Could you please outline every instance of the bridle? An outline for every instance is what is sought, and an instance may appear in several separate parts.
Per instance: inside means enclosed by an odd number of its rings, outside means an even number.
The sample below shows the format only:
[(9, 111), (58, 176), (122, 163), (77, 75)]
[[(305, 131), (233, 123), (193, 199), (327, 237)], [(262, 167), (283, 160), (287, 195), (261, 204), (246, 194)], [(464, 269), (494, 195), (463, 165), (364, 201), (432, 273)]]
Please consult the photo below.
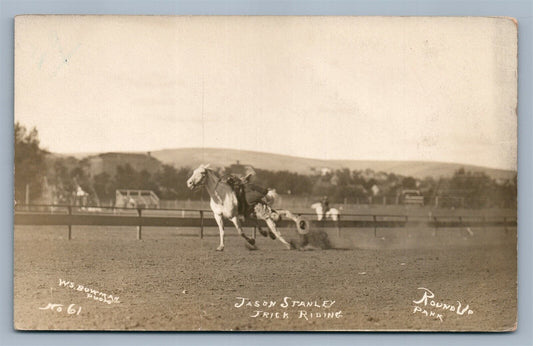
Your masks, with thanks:
[[(206, 168), (203, 169), (205, 170), (201, 173), (202, 177), (197, 183), (193, 183), (193, 189), (195, 190), (200, 187), (205, 186), (206, 176), (207, 178), (208, 169)], [(221, 177), (217, 177), (216, 182), (214, 189), (215, 191), (222, 179)]]
[(207, 169), (206, 169), (201, 173), (200, 173), (202, 177), (198, 182), (192, 182), (192, 190), (196, 191), (197, 190), (206, 184), (205, 183), (205, 182), (207, 174)]

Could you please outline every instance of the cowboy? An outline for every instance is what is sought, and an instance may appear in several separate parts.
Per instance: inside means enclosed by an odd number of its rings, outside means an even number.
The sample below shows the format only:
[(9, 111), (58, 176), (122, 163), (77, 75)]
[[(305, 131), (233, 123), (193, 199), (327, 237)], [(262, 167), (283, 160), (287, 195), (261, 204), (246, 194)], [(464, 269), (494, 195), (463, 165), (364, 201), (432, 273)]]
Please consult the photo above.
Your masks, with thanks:
[(256, 174), (252, 167), (246, 167), (246, 174), (243, 178), (236, 174), (229, 174), (222, 179), (233, 188), (238, 198), (239, 210), (239, 214), (246, 216), (253, 215), (255, 205), (264, 202), (264, 198), (268, 191), (269, 190), (250, 182)]
[(242, 214), (247, 216), (252, 214), (254, 211), (254, 206), (260, 203), (264, 203), (264, 198), (268, 192), (268, 189), (262, 187), (251, 182), (256, 173), (251, 167), (246, 167), (246, 175), (241, 179), (242, 193), (243, 198), (241, 198), (240, 203), (240, 210)]
[(323, 214), (323, 220), (327, 219), (326, 218), (326, 214), (330, 209), (328, 198), (327, 196), (324, 196), (321, 201), (322, 208)]

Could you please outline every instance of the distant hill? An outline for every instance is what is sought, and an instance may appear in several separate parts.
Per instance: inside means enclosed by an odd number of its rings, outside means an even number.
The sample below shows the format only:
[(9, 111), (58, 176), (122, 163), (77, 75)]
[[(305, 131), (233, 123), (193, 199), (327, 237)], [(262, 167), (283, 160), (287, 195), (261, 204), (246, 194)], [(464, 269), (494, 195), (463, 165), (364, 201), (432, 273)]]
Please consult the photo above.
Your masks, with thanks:
[(259, 152), (229, 149), (201, 148), (183, 148), (181, 149), (169, 149), (151, 152), (152, 156), (167, 164), (177, 167), (196, 167), (203, 163), (209, 163), (215, 167), (228, 166), (239, 160), (241, 164), (250, 165), (256, 168), (272, 170), (285, 170), (305, 174), (311, 173), (313, 168), (317, 170), (324, 168), (336, 169), (347, 168), (351, 170), (361, 170), (370, 169), (378, 172), (380, 171), (419, 178), (430, 176), (435, 178), (452, 176), (455, 171), (463, 167), (468, 171), (484, 172), (492, 178), (512, 179), (517, 173), (514, 171), (451, 163), (412, 161), (377, 161), (355, 160), (322, 160)]

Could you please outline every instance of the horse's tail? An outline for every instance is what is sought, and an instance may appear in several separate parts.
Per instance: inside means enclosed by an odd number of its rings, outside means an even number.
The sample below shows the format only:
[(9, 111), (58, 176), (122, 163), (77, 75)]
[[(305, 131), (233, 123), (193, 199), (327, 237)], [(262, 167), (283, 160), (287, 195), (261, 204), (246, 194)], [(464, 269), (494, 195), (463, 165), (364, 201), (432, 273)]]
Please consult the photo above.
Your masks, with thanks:
[(266, 195), (265, 196), (266, 203), (270, 206), (274, 206), (272, 205), (278, 200), (279, 196), (276, 191), (275, 189), (269, 189)]

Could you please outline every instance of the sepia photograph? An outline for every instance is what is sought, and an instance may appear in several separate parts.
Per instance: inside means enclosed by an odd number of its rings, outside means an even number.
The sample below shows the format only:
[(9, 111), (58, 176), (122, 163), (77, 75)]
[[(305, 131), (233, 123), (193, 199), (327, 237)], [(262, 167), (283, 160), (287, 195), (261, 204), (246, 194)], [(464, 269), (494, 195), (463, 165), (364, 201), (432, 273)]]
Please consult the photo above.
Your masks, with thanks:
[(16, 330), (142, 331), (514, 331), (517, 327), (517, 20), (503, 17), (225, 16), (18, 15), (14, 22), (14, 288), (13, 296), (14, 326)]

